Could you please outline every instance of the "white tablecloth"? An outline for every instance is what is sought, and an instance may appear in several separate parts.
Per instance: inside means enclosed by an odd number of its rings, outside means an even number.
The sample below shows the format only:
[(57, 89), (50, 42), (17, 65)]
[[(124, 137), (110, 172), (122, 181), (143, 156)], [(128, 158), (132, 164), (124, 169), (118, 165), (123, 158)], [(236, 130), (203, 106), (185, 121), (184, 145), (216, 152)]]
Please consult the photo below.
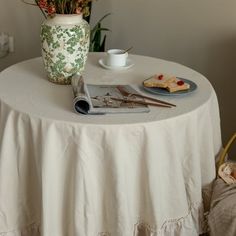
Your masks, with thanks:
[(174, 109), (151, 107), (150, 113), (101, 115), (86, 116), (74, 113), (72, 106), (73, 97), (71, 87), (53, 84), (46, 77), (40, 57), (11, 66), (0, 74), (0, 236), (15, 236), (135, 236), (139, 235), (152, 236), (167, 235), (196, 236), (203, 231), (203, 213), (202, 188), (209, 185), (215, 177), (214, 159), (221, 146), (220, 121), (216, 94), (208, 80), (198, 73), (182, 65), (154, 58), (134, 55), (129, 56), (136, 65), (127, 70), (113, 71), (104, 69), (99, 66), (98, 59), (105, 55), (98, 53), (90, 53), (84, 76), (86, 82), (104, 84), (134, 84), (138, 89), (143, 80), (158, 72), (168, 73), (194, 81), (199, 88), (191, 94), (176, 97), (147, 94), (177, 104)]

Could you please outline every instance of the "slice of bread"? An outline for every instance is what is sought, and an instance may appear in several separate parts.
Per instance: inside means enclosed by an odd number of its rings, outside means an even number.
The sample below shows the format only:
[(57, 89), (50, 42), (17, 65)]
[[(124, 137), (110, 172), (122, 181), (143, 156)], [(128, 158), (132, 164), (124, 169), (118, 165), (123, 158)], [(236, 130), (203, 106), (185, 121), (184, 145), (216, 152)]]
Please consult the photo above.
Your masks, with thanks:
[(143, 83), (145, 87), (158, 88), (162, 88), (166, 89), (171, 93), (178, 91), (187, 90), (190, 88), (190, 85), (182, 80), (177, 78), (174, 76), (172, 76), (164, 74), (157, 74), (144, 81)]
[(164, 74), (157, 74), (148, 79), (143, 82), (144, 86), (147, 87), (152, 87), (167, 88), (168, 84), (172, 82), (176, 81), (177, 78), (174, 76), (172, 76)]
[(167, 89), (170, 93), (178, 91), (187, 90), (190, 88), (190, 85), (187, 83), (181, 80), (177, 79), (175, 80), (177, 81), (174, 81), (168, 84), (166, 88), (167, 88)]

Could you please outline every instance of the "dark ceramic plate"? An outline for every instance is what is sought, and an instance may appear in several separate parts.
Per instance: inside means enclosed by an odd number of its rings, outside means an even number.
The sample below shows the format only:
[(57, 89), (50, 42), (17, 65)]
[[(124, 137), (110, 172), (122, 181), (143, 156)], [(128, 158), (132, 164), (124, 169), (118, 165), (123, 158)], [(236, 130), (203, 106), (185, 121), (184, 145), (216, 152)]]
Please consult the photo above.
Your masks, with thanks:
[(179, 79), (189, 84), (190, 86), (191, 87), (187, 90), (178, 91), (170, 93), (168, 90), (161, 88), (154, 88), (146, 87), (143, 85), (144, 90), (146, 90), (148, 92), (160, 95), (173, 96), (175, 96), (187, 94), (194, 92), (197, 88), (197, 85), (192, 81), (187, 79), (176, 77)]

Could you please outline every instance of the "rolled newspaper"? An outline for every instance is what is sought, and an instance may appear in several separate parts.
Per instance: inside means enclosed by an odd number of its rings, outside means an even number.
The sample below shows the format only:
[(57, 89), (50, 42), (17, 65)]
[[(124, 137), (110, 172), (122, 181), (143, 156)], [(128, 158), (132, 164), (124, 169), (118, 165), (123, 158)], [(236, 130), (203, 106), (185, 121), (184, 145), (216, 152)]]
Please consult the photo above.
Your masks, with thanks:
[[(101, 85), (93, 84), (86, 84), (82, 76), (77, 74), (72, 76), (71, 83), (74, 97), (73, 101), (73, 105), (75, 112), (82, 114), (99, 115), (103, 115), (109, 113), (120, 113), (143, 112), (149, 112), (148, 103), (146, 103), (142, 100), (133, 100), (135, 99), (130, 100), (123, 96), (117, 88), (117, 85), (109, 85), (99, 84)], [(122, 85), (126, 90), (133, 94), (139, 93), (129, 85)]]
[(85, 85), (83, 77), (81, 75), (75, 74), (73, 76), (71, 81), (74, 98), (73, 103), (74, 110), (79, 113), (84, 114), (88, 114), (91, 107), (91, 102), (89, 98), (87, 88)]

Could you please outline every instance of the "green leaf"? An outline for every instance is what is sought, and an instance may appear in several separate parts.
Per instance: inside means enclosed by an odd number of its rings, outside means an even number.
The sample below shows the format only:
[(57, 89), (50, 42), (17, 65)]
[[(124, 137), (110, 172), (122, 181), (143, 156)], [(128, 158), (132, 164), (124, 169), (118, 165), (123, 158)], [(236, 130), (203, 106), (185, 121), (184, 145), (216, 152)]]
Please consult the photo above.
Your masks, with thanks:
[(111, 15), (111, 13), (108, 13), (104, 15), (96, 24), (91, 30), (92, 35), (94, 32), (96, 32), (96, 31), (100, 24), (107, 16)]
[(105, 51), (106, 34), (102, 39), (102, 32), (105, 31), (110, 31), (110, 29), (103, 27), (101, 27), (101, 23), (107, 16), (111, 15), (111, 13), (107, 13), (101, 18), (91, 30), (90, 33), (90, 45), (89, 50), (91, 51), (98, 52)]
[(106, 34), (103, 39), (101, 46), (100, 44), (99, 52), (104, 52), (105, 50)]

